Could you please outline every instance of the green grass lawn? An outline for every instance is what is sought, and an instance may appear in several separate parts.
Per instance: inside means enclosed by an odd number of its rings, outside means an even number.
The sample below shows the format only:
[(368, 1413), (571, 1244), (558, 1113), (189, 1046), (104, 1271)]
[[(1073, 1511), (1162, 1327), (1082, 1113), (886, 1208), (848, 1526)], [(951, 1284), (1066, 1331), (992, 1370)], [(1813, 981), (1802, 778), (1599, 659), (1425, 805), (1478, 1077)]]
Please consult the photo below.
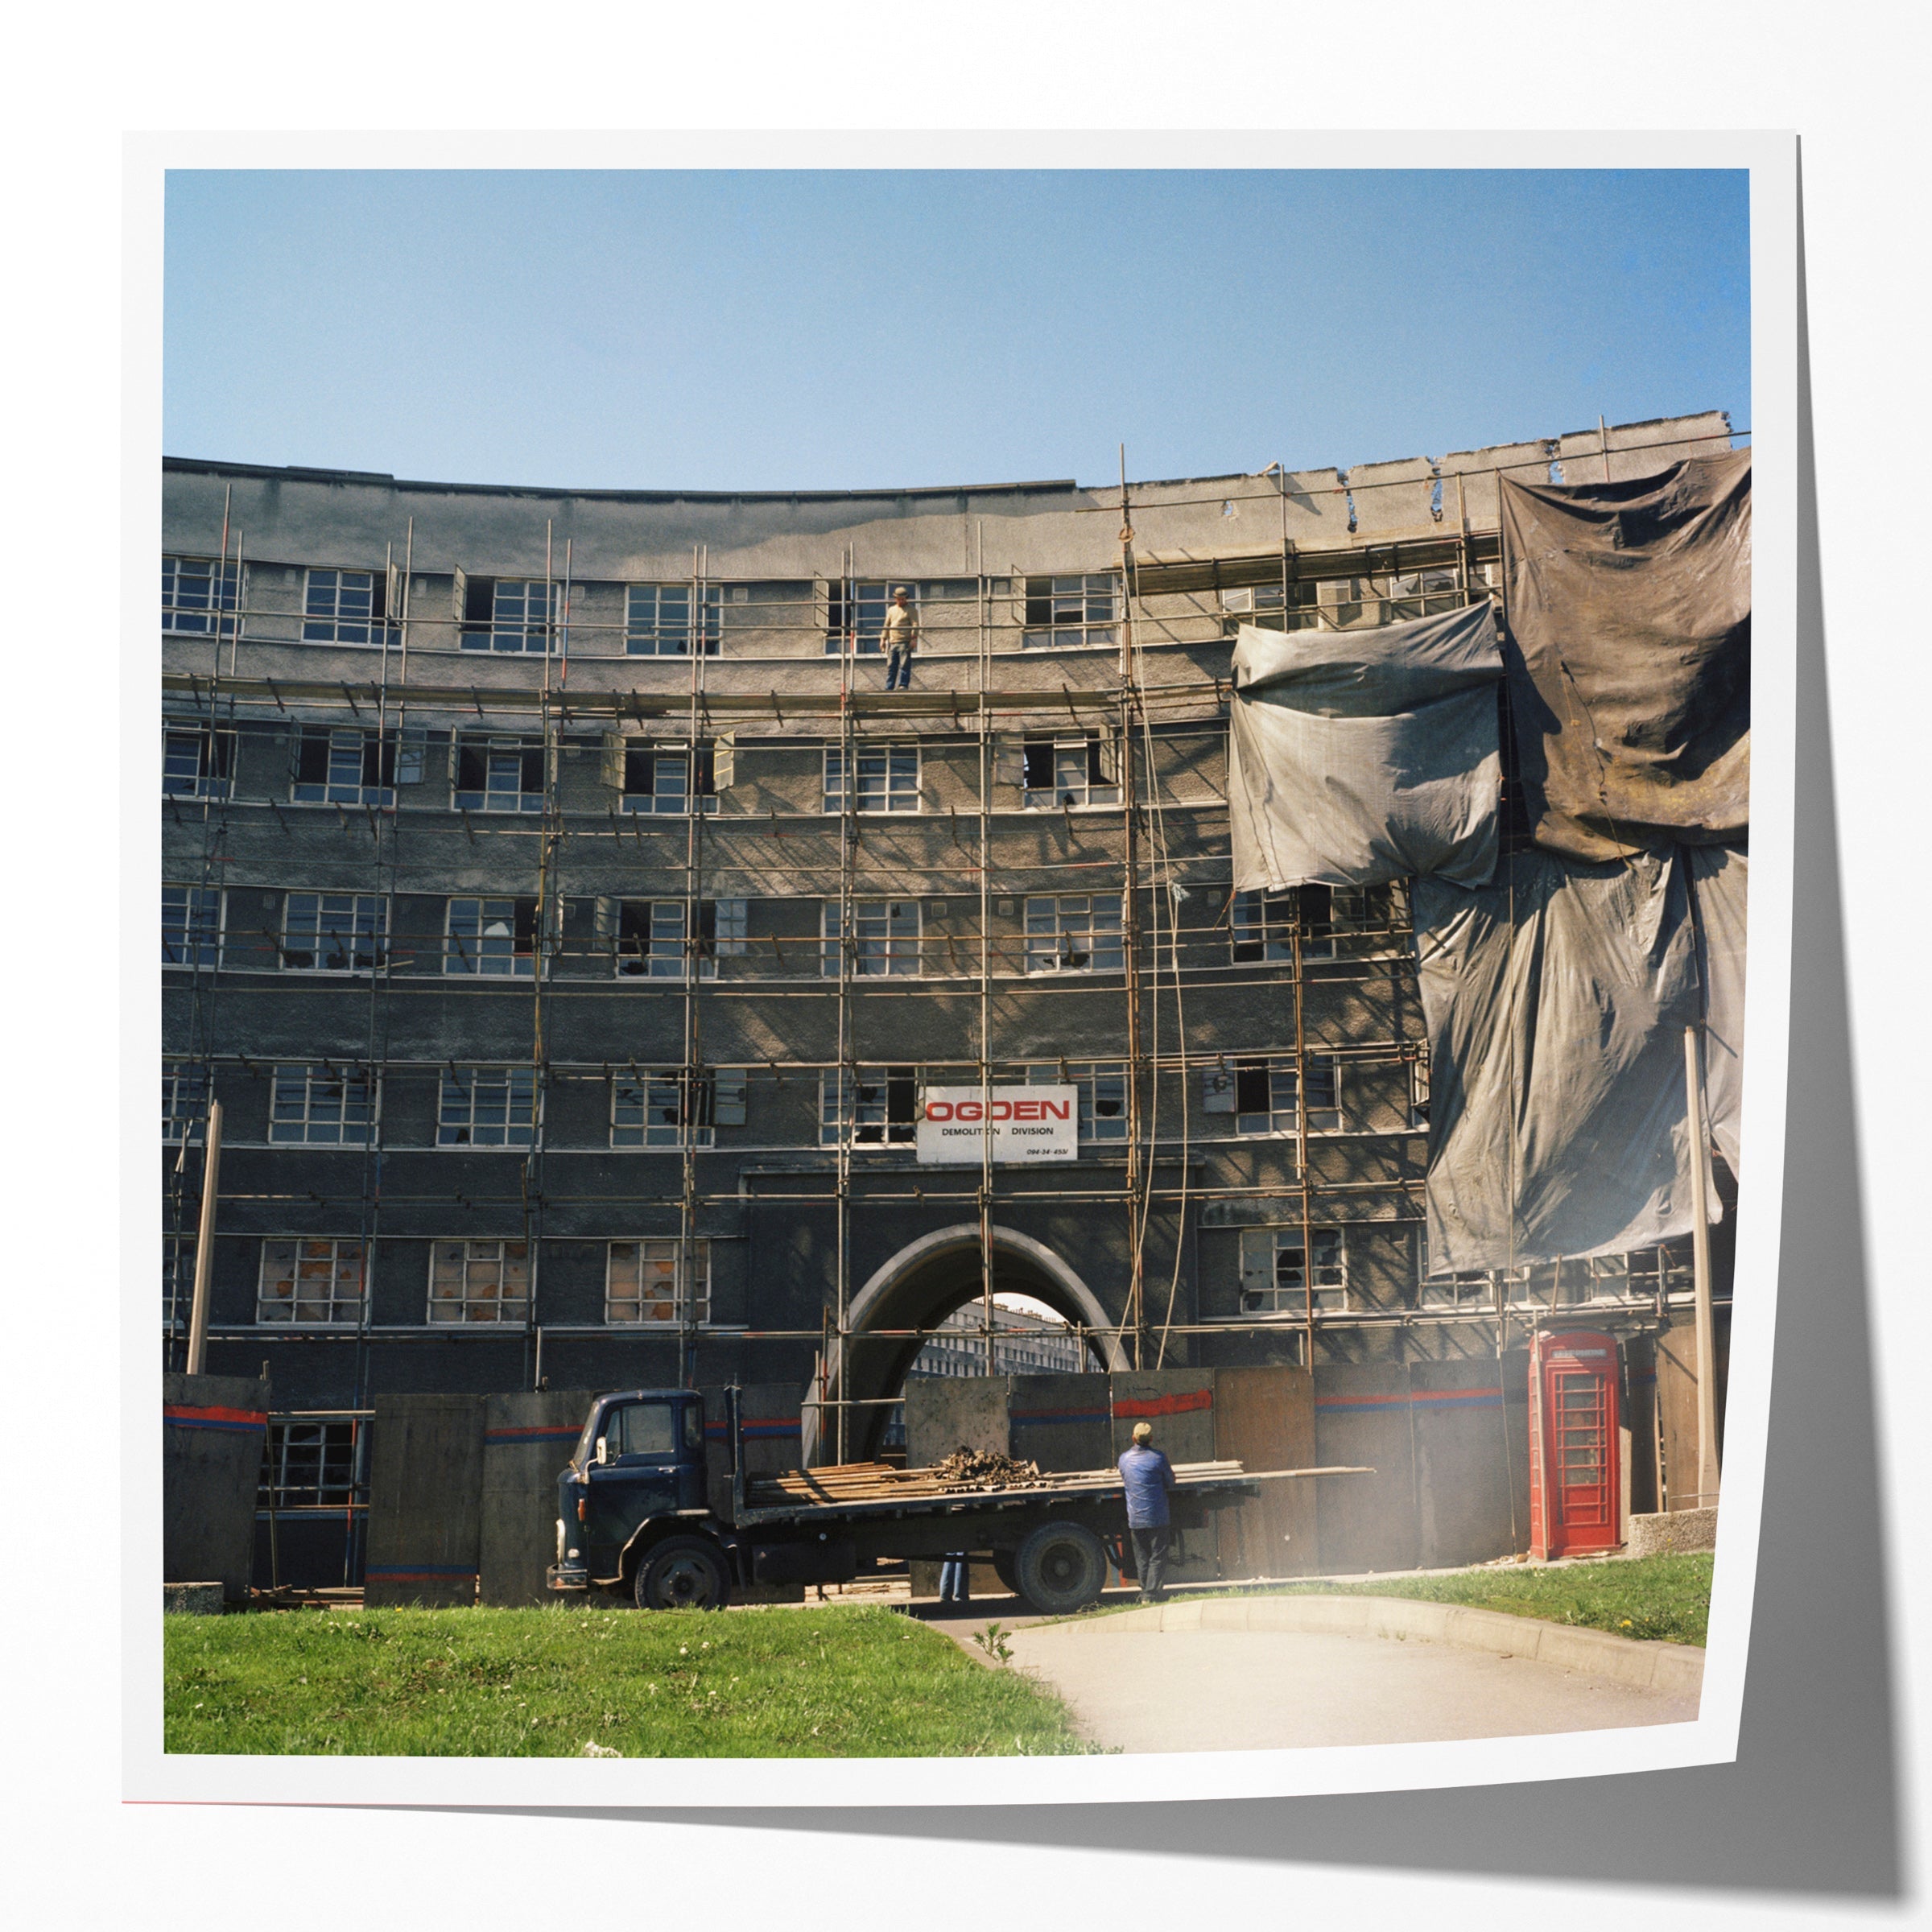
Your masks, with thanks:
[(587, 1744), (625, 1756), (972, 1756), (1082, 1752), (1061, 1703), (1022, 1678), (979, 1666), (943, 1634), (876, 1608), (657, 1612), (588, 1605), (569, 1608), (316, 1611), (165, 1618), (165, 1748), (171, 1752), (520, 1757), (584, 1755)]
[(1705, 1643), (1713, 1560), (1709, 1552), (1551, 1567), (1525, 1566), (1479, 1569), (1436, 1576), (1392, 1576), (1366, 1583), (1289, 1584), (1266, 1594), (1361, 1595), (1443, 1602), (1604, 1630), (1620, 1636), (1702, 1646)]

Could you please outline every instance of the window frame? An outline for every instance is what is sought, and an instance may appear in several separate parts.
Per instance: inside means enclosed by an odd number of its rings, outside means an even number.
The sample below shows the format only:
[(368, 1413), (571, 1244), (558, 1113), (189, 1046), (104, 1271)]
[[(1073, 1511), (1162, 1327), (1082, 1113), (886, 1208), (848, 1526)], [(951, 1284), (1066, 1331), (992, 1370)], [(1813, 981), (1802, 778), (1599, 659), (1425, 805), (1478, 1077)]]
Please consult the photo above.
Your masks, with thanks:
[[(525, 655), (549, 655), (555, 652), (562, 612), (563, 585), (560, 580), (522, 577), (487, 578), (463, 579), (464, 605), (460, 620), (459, 649), (466, 651)], [(485, 584), (489, 586), (490, 608), (487, 618), (473, 608)]]
[[(1095, 975), (1125, 971), (1123, 894), (1097, 894), (1029, 895), (1023, 901), (1023, 964), (1026, 976)], [(1074, 960), (1066, 941), (1084, 934), (1089, 942), (1084, 958)], [(1111, 902), (1113, 924), (1095, 923), (1096, 910), (1104, 902)], [(1071, 910), (1075, 906), (1085, 909), (1081, 914)], [(1084, 918), (1085, 923), (1067, 923)]]
[[(440, 1069), (435, 1146), (440, 1150), (495, 1154), (529, 1153), (540, 1143), (543, 1098), (535, 1067), (528, 1064), (446, 1064)], [(478, 1101), (485, 1098), (494, 1105), (494, 1088), (502, 1088), (503, 1108), (501, 1141), (477, 1139)], [(527, 1125), (518, 1124), (519, 1102), (526, 1103)], [(469, 1138), (452, 1137), (460, 1125)], [(467, 1096), (467, 1104), (460, 1120), (457, 1104)], [(489, 1131), (496, 1124), (485, 1121), (484, 1129)]]
[[(714, 1070), (704, 1068), (689, 1079), (683, 1067), (642, 1069), (613, 1075), (610, 1082), (609, 1145), (615, 1151), (680, 1150), (687, 1144), (700, 1150), (715, 1146), (716, 1081)], [(636, 1119), (627, 1121), (624, 1115), (634, 1109)]]
[[(857, 816), (917, 815), (923, 811), (923, 754), (919, 742), (855, 742), (853, 759), (857, 797), (849, 807)], [(844, 748), (839, 745), (824, 746), (822, 772), (823, 812), (827, 815), (842, 815), (848, 808)], [(876, 778), (866, 770), (869, 762), (880, 762)], [(910, 759), (909, 774), (902, 762)], [(866, 803), (869, 795), (879, 802)]]
[[(452, 810), (502, 815), (535, 814), (543, 811), (546, 791), (543, 741), (524, 735), (481, 733), (458, 733), (452, 740), (451, 797)], [(514, 793), (491, 783), (494, 761), (516, 757), (518, 788)], [(483, 786), (464, 786), (462, 782), (464, 756), (480, 756), (483, 762)], [(534, 791), (527, 788), (530, 758), (537, 759), (538, 788)], [(514, 797), (514, 804), (491, 802)]]
[[(1118, 570), (1082, 572), (1030, 573), (1022, 579), (1022, 649), (1026, 650), (1113, 647), (1118, 643), (1118, 628), (1122, 620), (1122, 580)], [(1095, 600), (1102, 595), (1107, 599), (1105, 615), (1096, 614)]]
[[(401, 632), (387, 609), (388, 572), (381, 568), (362, 570), (337, 567), (308, 567), (303, 572), (302, 642), (357, 648), (391, 649), (399, 646)], [(353, 601), (359, 597), (364, 601), (359, 608)], [(352, 601), (345, 609), (345, 597)], [(325, 585), (319, 579), (332, 580)]]
[[(1022, 809), (1031, 811), (1119, 808), (1123, 797), (1116, 757), (1113, 760), (1117, 768), (1110, 782), (1105, 774), (1110, 753), (1118, 750), (1112, 739), (1100, 733), (1023, 735), (1020, 743)], [(1028, 766), (1043, 751), (1051, 782), (1042, 786), (1030, 782)], [(1063, 770), (1076, 759), (1085, 766), (1084, 774), (1076, 782), (1063, 782)]]
[[(162, 1142), (166, 1148), (204, 1144), (210, 1088), (210, 1069), (207, 1063), (188, 1058), (164, 1058), (163, 1063)], [(184, 1102), (194, 1103), (184, 1108)]]
[(841, 901), (829, 898), (821, 902), (821, 968), (823, 977), (838, 977), (842, 952), (849, 963), (849, 977), (922, 976), (923, 901), (914, 898), (850, 902), (853, 930), (843, 936), (838, 930)]
[[(273, 1146), (366, 1147), (380, 1144), (381, 1075), (358, 1064), (340, 1071), (326, 1062), (277, 1062), (274, 1066), (270, 1083), (270, 1106), (265, 1144)], [(332, 1123), (329, 1108), (316, 1104), (318, 1092), (326, 1102), (328, 1087), (341, 1089), (332, 1107), (334, 1133), (325, 1131)], [(351, 1120), (352, 1108), (360, 1108), (360, 1121)], [(283, 1131), (291, 1125), (299, 1131)]]
[[(163, 552), (160, 630), (167, 636), (232, 638), (239, 636), (246, 613), (246, 566), (237, 560), (201, 558)], [(201, 565), (200, 576), (207, 590), (206, 600), (198, 604), (180, 601), (183, 565)]]
[[(464, 894), (449, 896), (445, 902), (442, 976), (518, 979), (535, 977), (541, 944), (537, 901), (533, 895)], [(488, 931), (489, 923), (503, 923), (507, 917), (510, 952), (489, 950), (489, 943), (505, 936)], [(475, 931), (457, 931), (458, 907), (476, 906)], [(477, 947), (474, 965), (463, 964), (464, 948), (470, 944)], [(510, 962), (507, 969), (492, 963), (504, 959)], [(508, 915), (490, 908), (509, 907)], [(527, 950), (519, 950), (526, 938)]]
[[(680, 1327), (687, 1319), (700, 1328), (709, 1325), (712, 1291), (711, 1244), (707, 1237), (694, 1237), (690, 1244), (690, 1282), (685, 1279), (683, 1241), (675, 1236), (615, 1239), (607, 1241), (604, 1318), (605, 1327), (628, 1330), (661, 1330)], [(617, 1293), (617, 1266), (621, 1250), (635, 1250), (634, 1294), (621, 1298)], [(646, 1263), (670, 1263), (669, 1296), (645, 1293)], [(633, 1317), (613, 1312), (621, 1303), (634, 1303), (640, 1311)], [(669, 1306), (670, 1314), (649, 1316), (642, 1311), (648, 1306)]]
[[(380, 733), (363, 726), (299, 724), (291, 738), (289, 801), (297, 806), (338, 804), (390, 807), (394, 805), (397, 769), (402, 757), (401, 733), (394, 729)], [(304, 751), (318, 744), (324, 747), (324, 777), (320, 780), (302, 777)], [(354, 772), (354, 777), (338, 776), (338, 770)]]
[[(625, 584), (625, 653), (627, 656), (687, 657), (693, 654), (693, 584), (689, 581), (660, 580)], [(700, 647), (695, 654), (713, 658), (721, 652), (722, 585), (700, 587), (695, 629)], [(683, 617), (666, 619), (664, 608), (667, 595), (682, 601)], [(648, 592), (651, 613), (647, 621), (640, 617), (639, 604)]]
[[(235, 730), (193, 721), (164, 720), (162, 791), (163, 797), (225, 800), (233, 798), (237, 734)], [(192, 740), (192, 773), (177, 769)]]
[[(1292, 1055), (1242, 1055), (1229, 1061), (1234, 1080), (1235, 1134), (1242, 1138), (1297, 1138), (1300, 1131), (1301, 1071)], [(1344, 1132), (1343, 1063), (1338, 1055), (1311, 1054), (1306, 1056), (1311, 1099), (1307, 1130), (1311, 1136)], [(1255, 1106), (1253, 1083), (1259, 1076), (1266, 1079), (1266, 1106)], [(1245, 1084), (1251, 1104), (1243, 1106)], [(1325, 1092), (1327, 1100), (1317, 1104)], [(1249, 1125), (1263, 1120), (1267, 1125)]]
[[(532, 1244), (524, 1240), (435, 1236), (429, 1243), (427, 1324), (436, 1327), (486, 1326), (497, 1328), (527, 1326), (533, 1302)], [(461, 1267), (461, 1292), (455, 1296), (438, 1294), (439, 1265), (452, 1260)], [(495, 1267), (495, 1293), (472, 1295), (469, 1271), (473, 1265)], [(511, 1296), (504, 1292), (505, 1282), (511, 1275), (513, 1261), (521, 1275), (521, 1293)], [(487, 1317), (471, 1310), (486, 1307), (496, 1311)], [(453, 1315), (438, 1315), (439, 1307), (459, 1310)], [(445, 1255), (444, 1249), (461, 1249), (458, 1256)], [(473, 1251), (495, 1249), (494, 1257)], [(506, 1317), (501, 1311), (512, 1307), (516, 1312)]]
[[(720, 804), (716, 781), (717, 751), (714, 741), (659, 742), (646, 737), (624, 740), (622, 784), (619, 795), (619, 811), (639, 815), (689, 816), (694, 806), (700, 815), (718, 811)], [(675, 761), (683, 766), (682, 784), (674, 790), (664, 785), (664, 768)], [(642, 768), (649, 771), (650, 789), (633, 789), (633, 775)]]
[[(163, 881), (162, 939), (163, 968), (219, 970), (225, 949), (225, 890), (221, 886)], [(184, 953), (193, 950), (197, 957), (171, 957), (168, 894), (184, 894), (178, 950)], [(212, 926), (198, 923), (199, 914), (212, 898), (213, 915)]]
[[(910, 1147), (916, 1144), (918, 1096), (924, 1083), (923, 1069), (914, 1065), (822, 1068), (819, 1080), (819, 1145), (834, 1147), (844, 1144), (855, 1150)], [(876, 1108), (877, 1120), (864, 1119), (861, 1115)], [(878, 1089), (877, 1099), (866, 1098), (869, 1088)]]
[[(369, 1290), (369, 1263), (365, 1243), (359, 1237), (295, 1236), (266, 1236), (261, 1242), (258, 1258), (255, 1326), (273, 1327), (338, 1328), (358, 1325)], [(310, 1251), (327, 1247), (328, 1290), (323, 1300), (328, 1313), (303, 1319), (300, 1313), (303, 1298), (299, 1292), (302, 1263), (324, 1258)], [(283, 1304), (283, 1298), (270, 1298), (271, 1249), (288, 1249), (291, 1273), (275, 1278), (288, 1282), (286, 1317), (273, 1311)], [(353, 1261), (355, 1293), (346, 1301), (338, 1290), (345, 1260)]]
[[(389, 905), (386, 895), (291, 890), (283, 892), (281, 931), (277, 941), (278, 971), (315, 976), (360, 977), (384, 968), (387, 964)], [(349, 964), (323, 964), (325, 939), (340, 943), (346, 931), (350, 941)], [(293, 927), (299, 902), (315, 902), (314, 924), (298, 936)], [(347, 927), (324, 926), (331, 902), (347, 903), (349, 923)], [(307, 952), (312, 963), (304, 965), (291, 964), (291, 956)], [(296, 943), (298, 938), (312, 938), (313, 944), (304, 947)], [(361, 948), (365, 937), (369, 947), (365, 956)]]
[[(1241, 1228), (1237, 1278), (1240, 1315), (1302, 1320), (1311, 1311), (1318, 1316), (1349, 1313), (1354, 1307), (1349, 1279), (1345, 1223), (1311, 1226), (1307, 1232), (1315, 1254), (1315, 1274), (1311, 1285), (1305, 1290), (1302, 1281), (1283, 1282), (1284, 1256), (1292, 1253), (1302, 1258), (1290, 1265), (1307, 1275), (1302, 1224), (1297, 1221)], [(1261, 1271), (1250, 1269), (1249, 1257), (1265, 1241), (1269, 1257), (1267, 1289), (1249, 1287), (1250, 1275)], [(1258, 1297), (1270, 1296), (1273, 1306), (1261, 1306)], [(1324, 1243), (1331, 1249), (1332, 1259), (1324, 1258)], [(1284, 1306), (1283, 1297), (1294, 1297), (1293, 1306)], [(1321, 1278), (1331, 1271), (1334, 1279), (1327, 1282)]]
[[(1032, 1063), (1026, 1067), (1026, 1084), (1032, 1085), (1075, 1084), (1078, 1092), (1078, 1141), (1084, 1145), (1105, 1146), (1124, 1144), (1129, 1137), (1129, 1096), (1126, 1062), (1071, 1062)], [(1117, 1083), (1119, 1115), (1106, 1117), (1107, 1133), (1100, 1132), (1101, 1082)]]

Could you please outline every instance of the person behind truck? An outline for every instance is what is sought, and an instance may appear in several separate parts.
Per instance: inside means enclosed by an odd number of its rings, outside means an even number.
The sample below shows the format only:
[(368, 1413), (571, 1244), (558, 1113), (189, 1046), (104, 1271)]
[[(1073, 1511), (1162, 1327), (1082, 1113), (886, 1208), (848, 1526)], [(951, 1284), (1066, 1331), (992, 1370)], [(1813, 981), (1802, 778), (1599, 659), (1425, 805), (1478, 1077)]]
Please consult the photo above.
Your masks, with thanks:
[(1133, 1426), (1132, 1446), (1122, 1453), (1117, 1463), (1125, 1486), (1128, 1521), (1141, 1602), (1157, 1602), (1161, 1600), (1170, 1534), (1168, 1493), (1174, 1486), (1174, 1474), (1166, 1454), (1151, 1446), (1152, 1425), (1142, 1421)]
[(885, 613), (880, 641), (887, 657), (886, 689), (909, 689), (913, 655), (919, 639), (921, 627), (918, 611), (908, 604), (909, 590), (903, 585), (894, 587), (892, 602)]
[(968, 1553), (960, 1552), (947, 1554), (943, 1562), (940, 1577), (939, 1600), (943, 1603), (970, 1601), (970, 1583)]

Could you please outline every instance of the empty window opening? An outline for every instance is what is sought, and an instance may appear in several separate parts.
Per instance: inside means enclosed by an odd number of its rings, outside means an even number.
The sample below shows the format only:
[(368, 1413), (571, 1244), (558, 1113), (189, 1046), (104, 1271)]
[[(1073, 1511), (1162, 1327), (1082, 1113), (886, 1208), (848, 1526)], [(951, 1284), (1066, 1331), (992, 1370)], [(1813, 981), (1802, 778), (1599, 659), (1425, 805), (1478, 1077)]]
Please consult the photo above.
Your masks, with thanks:
[[(1299, 1132), (1300, 1075), (1292, 1059), (1251, 1057), (1234, 1063), (1234, 1104), (1237, 1134), (1253, 1136), (1286, 1135)], [(1307, 1061), (1308, 1129), (1311, 1133), (1340, 1130), (1339, 1067), (1332, 1056), (1310, 1055)]]
[(675, 815), (688, 813), (695, 797), (702, 812), (717, 809), (716, 791), (716, 765), (715, 747), (709, 743), (663, 749), (634, 740), (623, 745), (621, 808), (627, 812)]
[(844, 1137), (852, 1146), (910, 1145), (916, 1138), (918, 1068), (912, 1067), (877, 1067), (826, 1071), (820, 1078), (820, 1143), (836, 1146)]
[[(386, 807), (394, 803), (394, 786), (398, 779), (398, 737), (396, 733), (381, 733), (351, 728), (310, 726), (299, 727), (295, 740), (291, 798), (298, 803), (335, 803)], [(410, 743), (402, 747), (406, 766), (403, 782), (419, 781), (422, 750), (420, 735), (411, 733)]]
[(1059, 737), (1029, 737), (1022, 746), (1022, 805), (1029, 810), (1118, 805), (1121, 797), (1114, 741), (1094, 733)]

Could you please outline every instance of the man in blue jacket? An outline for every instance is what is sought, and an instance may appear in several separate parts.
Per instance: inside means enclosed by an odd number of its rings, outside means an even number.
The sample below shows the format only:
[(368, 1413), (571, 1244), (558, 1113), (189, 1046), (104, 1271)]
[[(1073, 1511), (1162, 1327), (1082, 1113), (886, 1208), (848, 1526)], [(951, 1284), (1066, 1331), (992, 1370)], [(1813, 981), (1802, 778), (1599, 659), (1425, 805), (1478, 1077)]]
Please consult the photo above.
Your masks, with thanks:
[(1164, 1453), (1151, 1447), (1152, 1425), (1142, 1421), (1134, 1426), (1133, 1446), (1121, 1454), (1118, 1464), (1125, 1490), (1127, 1517), (1142, 1602), (1160, 1600), (1170, 1534), (1168, 1492), (1175, 1484), (1172, 1468)]

